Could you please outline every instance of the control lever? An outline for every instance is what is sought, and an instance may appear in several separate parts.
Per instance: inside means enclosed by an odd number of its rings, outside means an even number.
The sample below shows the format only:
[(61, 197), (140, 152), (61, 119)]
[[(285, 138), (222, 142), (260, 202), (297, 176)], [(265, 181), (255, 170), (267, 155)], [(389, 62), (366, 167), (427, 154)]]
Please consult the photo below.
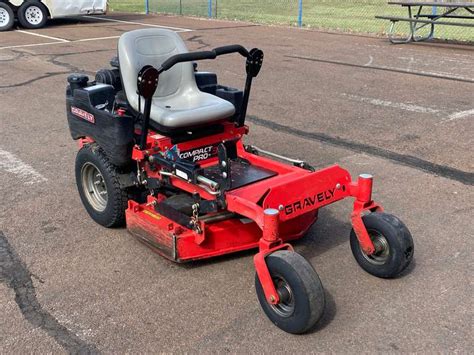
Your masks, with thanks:
[(158, 85), (158, 81), (159, 73), (157, 69), (151, 66), (144, 66), (138, 74), (137, 83), (138, 92), (139, 96), (139, 103), (141, 99), (140, 96), (145, 99), (145, 105), (143, 115), (143, 122), (141, 134), (139, 147), (143, 150), (146, 148), (146, 144), (150, 119), (153, 96), (155, 92)]
[(248, 105), (250, 94), (252, 82), (253, 78), (258, 75), (263, 64), (264, 55), (262, 50), (255, 48), (253, 48), (249, 53), (247, 57), (246, 64), (246, 70), (247, 74), (243, 99), (241, 112), (239, 118), (238, 116), (237, 125), (238, 127), (242, 127), (244, 125), (247, 112)]

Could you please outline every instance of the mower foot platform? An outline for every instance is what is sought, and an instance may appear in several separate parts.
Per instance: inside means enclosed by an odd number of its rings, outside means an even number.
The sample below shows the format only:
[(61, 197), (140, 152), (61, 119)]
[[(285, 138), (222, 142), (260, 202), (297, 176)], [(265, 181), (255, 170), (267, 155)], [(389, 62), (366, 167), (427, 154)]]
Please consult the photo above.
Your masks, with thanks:
[[(231, 183), (230, 188), (231, 190), (239, 188), (277, 175), (277, 173), (268, 169), (263, 168), (258, 166), (252, 165), (248, 162), (244, 160), (234, 160), (236, 161), (231, 161), (230, 168)], [(221, 171), (218, 165), (217, 165), (204, 169), (203, 176), (211, 180), (218, 181), (221, 179)]]

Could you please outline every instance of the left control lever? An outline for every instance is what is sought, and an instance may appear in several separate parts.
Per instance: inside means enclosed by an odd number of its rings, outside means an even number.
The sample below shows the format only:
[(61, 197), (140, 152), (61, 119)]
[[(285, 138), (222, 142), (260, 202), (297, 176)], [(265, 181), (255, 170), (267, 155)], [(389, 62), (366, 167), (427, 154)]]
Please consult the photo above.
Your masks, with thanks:
[(151, 66), (144, 66), (138, 74), (137, 86), (139, 97), (139, 102), (142, 96), (145, 100), (145, 105), (143, 115), (143, 123), (141, 133), (139, 146), (142, 150), (146, 148), (146, 144), (150, 119), (153, 96), (157, 88), (158, 84), (159, 73), (157, 69)]

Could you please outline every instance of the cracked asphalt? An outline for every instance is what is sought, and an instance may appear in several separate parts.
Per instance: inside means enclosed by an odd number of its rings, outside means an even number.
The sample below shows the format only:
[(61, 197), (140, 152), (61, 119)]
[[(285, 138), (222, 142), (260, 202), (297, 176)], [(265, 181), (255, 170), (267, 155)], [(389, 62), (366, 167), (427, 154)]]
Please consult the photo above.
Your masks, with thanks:
[[(2, 203), (0, 214), (0, 353), (230, 352), (235, 353), (285, 352), (386, 353), (472, 353), (472, 300), (474, 180), (474, 73), (474, 48), (470, 45), (437, 42), (393, 46), (384, 38), (179, 17), (116, 14), (107, 18), (136, 24), (85, 18), (56, 21), (33, 33), (68, 40), (63, 42), (14, 31), (0, 34), (0, 195)], [(390, 281), (371, 277), (357, 266), (349, 247), (351, 201), (342, 201), (321, 210), (319, 220), (295, 248), (313, 264), (325, 287), (327, 306), (323, 318), (310, 333), (300, 336), (285, 334), (270, 323), (259, 308), (253, 285), (252, 251), (191, 264), (176, 265), (151, 252), (122, 229), (103, 229), (90, 219), (81, 204), (74, 181), (74, 161), (77, 148), (69, 134), (65, 114), (66, 76), (76, 71), (92, 76), (116, 54), (117, 37), (122, 33), (145, 25), (173, 26), (193, 31), (180, 33), (191, 51), (236, 43), (265, 50), (263, 71), (254, 83), (248, 121), (251, 131), (246, 141), (276, 153), (304, 159), (319, 169), (336, 162), (356, 175), (367, 171), (375, 175), (374, 198), (407, 224), (415, 240), (415, 260), (402, 277)], [(200, 62), (200, 69), (216, 71), (222, 84), (240, 87), (244, 84), (244, 65), (238, 56), (227, 56), (218, 61)]]

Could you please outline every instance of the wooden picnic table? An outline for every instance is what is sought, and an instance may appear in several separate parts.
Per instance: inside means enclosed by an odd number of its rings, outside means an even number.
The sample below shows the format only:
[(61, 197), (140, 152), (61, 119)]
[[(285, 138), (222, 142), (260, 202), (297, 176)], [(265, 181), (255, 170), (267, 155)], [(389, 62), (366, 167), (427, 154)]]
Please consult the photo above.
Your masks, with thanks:
[[(413, 41), (422, 41), (432, 39), (434, 34), (435, 25), (444, 25), (470, 27), (474, 27), (474, 23), (458, 21), (446, 21), (446, 19), (469, 20), (474, 20), (474, 2), (458, 2), (436, 1), (415, 1), (389, 1), (388, 5), (395, 5), (404, 7), (408, 9), (408, 17), (384, 16), (375, 16), (379, 19), (391, 20), (391, 24), (389, 32), (389, 38), (392, 43), (407, 43)], [(400, 39), (393, 36), (396, 22), (409, 22), (410, 33), (407, 38)], [(417, 36), (417, 32), (421, 29), (430, 25), (430, 31), (428, 35), (424, 36)], [(423, 9), (428, 7), (431, 8), (440, 8), (444, 10), (439, 13), (432, 11), (429, 13), (423, 12)]]

